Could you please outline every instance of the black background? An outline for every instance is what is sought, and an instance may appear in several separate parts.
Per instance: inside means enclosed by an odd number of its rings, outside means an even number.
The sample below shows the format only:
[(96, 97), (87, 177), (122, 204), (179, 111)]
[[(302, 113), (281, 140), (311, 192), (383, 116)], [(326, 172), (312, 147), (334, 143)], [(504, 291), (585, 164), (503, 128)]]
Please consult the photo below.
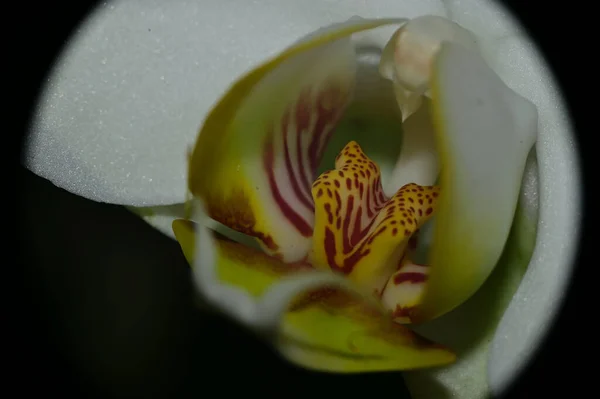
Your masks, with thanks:
[[(400, 398), (403, 387), (396, 375), (337, 376), (311, 373), (286, 365), (257, 340), (215, 315), (203, 315), (193, 309), (192, 292), (183, 258), (177, 244), (166, 245), (163, 236), (120, 207), (96, 204), (65, 192), (19, 167), (12, 166), (7, 181), (16, 180), (16, 206), (6, 205), (5, 212), (17, 225), (5, 233), (18, 240), (17, 245), (5, 244), (4, 270), (17, 272), (16, 279), (8, 272), (3, 279), (8, 296), (4, 306), (15, 322), (2, 324), (11, 337), (4, 340), (5, 352), (12, 355), (6, 361), (18, 396), (40, 394), (91, 397), (195, 397), (236, 394), (270, 396), (372, 395), (387, 394)], [(553, 68), (567, 100), (581, 151), (586, 193), (584, 225), (576, 274), (558, 319), (538, 356), (509, 393), (508, 397), (577, 396), (585, 392), (594, 397), (596, 337), (597, 294), (590, 274), (598, 262), (591, 251), (595, 241), (592, 191), (587, 189), (596, 182), (594, 170), (596, 126), (589, 124), (597, 111), (590, 108), (598, 103), (592, 91), (597, 85), (595, 58), (598, 50), (593, 12), (582, 3), (516, 2), (505, 2), (535, 38)], [(16, 126), (5, 131), (4, 137), (11, 140), (25, 131), (38, 91), (56, 55), (79, 20), (94, 2), (20, 3), (4, 9), (4, 78), (15, 90), (5, 94), (6, 114), (18, 117)], [(18, 166), (20, 143), (18, 139), (5, 159)], [(107, 280), (115, 282), (109, 293), (102, 288)]]

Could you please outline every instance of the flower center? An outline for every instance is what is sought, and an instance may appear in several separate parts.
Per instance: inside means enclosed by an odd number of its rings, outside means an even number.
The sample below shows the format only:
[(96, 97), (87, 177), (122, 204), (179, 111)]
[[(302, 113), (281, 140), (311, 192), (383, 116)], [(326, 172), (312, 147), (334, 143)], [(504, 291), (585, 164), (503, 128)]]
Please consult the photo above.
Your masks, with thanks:
[(380, 170), (376, 163), (367, 157), (357, 143), (353, 141), (346, 145), (335, 160), (335, 169), (326, 172), (317, 178), (312, 187), (312, 194), (315, 205), (315, 222), (309, 261), (317, 268), (326, 268), (346, 274), (352, 281), (381, 295), (392, 274), (398, 283), (423, 282), (427, 276), (422, 270), (405, 272), (398, 277), (402, 265), (412, 266), (404, 257), (410, 249), (409, 241), (413, 238), (420, 228), (433, 214), (440, 191), (438, 186), (422, 186), (412, 183), (403, 186), (390, 198), (386, 197), (382, 187)]

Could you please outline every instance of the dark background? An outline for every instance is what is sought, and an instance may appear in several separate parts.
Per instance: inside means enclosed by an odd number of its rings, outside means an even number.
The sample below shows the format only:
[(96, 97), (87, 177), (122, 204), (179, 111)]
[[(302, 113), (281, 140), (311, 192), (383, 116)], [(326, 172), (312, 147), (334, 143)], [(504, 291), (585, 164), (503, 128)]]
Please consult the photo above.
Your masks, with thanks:
[[(105, 398), (116, 397), (172, 398), (236, 394), (270, 396), (370, 395), (388, 393), (401, 399), (403, 387), (397, 375), (385, 374), (342, 376), (309, 373), (282, 362), (265, 345), (216, 315), (202, 314), (195, 309), (187, 267), (176, 242), (167, 243), (162, 235), (120, 207), (102, 205), (71, 195), (21, 168), (10, 168), (16, 183), (16, 206), (5, 208), (17, 227), (5, 233), (17, 239), (17, 246), (5, 245), (5, 270), (17, 272), (17, 283), (10, 275), (3, 280), (10, 295), (4, 305), (16, 322), (3, 325), (16, 339), (5, 339), (6, 353), (15, 352), (9, 366), (19, 396), (37, 393)], [(591, 272), (598, 261), (588, 249), (594, 241), (592, 207), (586, 207), (585, 223), (576, 275), (559, 318), (538, 355), (508, 397), (538, 398), (547, 394), (576, 396), (591, 391), (594, 377), (585, 375), (594, 368), (597, 334), (591, 324), (599, 312), (590, 306), (598, 302), (593, 288), (583, 287), (594, 279), (582, 274)], [(587, 124), (597, 99), (586, 97), (596, 83), (594, 59), (597, 51), (595, 24), (584, 19), (594, 17), (583, 1), (558, 5), (531, 1), (524, 4), (506, 1), (537, 41), (554, 70), (568, 102), (581, 150), (585, 183), (595, 182), (592, 165), (596, 151), (592, 139), (598, 128)], [(17, 71), (5, 73), (4, 79), (15, 85), (14, 92), (6, 95), (10, 116), (18, 115), (17, 125), (3, 136), (12, 138), (25, 131), (40, 86), (56, 54), (93, 1), (51, 3), (22, 3), (5, 11), (5, 43), (9, 45), (2, 64)], [(6, 159), (17, 165), (19, 140)], [(586, 194), (586, 205), (596, 203)], [(587, 47), (570, 47), (575, 42)]]

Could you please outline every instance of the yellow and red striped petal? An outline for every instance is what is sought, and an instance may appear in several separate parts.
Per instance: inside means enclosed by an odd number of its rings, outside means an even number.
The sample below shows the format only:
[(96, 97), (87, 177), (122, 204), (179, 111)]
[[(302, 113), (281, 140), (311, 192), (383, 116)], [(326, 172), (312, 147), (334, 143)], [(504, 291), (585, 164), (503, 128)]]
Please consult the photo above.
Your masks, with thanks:
[(391, 275), (396, 271), (405, 252), (410, 238), (432, 215), (439, 195), (439, 188), (434, 186), (420, 186), (416, 184), (407, 184), (390, 198), (386, 197), (382, 188), (379, 167), (366, 156), (356, 142), (350, 142), (337, 157), (334, 170), (323, 173), (315, 182), (312, 188), (312, 192), (315, 203), (315, 226), (313, 238), (313, 246), (308, 259), (316, 268), (327, 269), (346, 274), (350, 280), (371, 291), (380, 294)]
[[(331, 273), (312, 270), (304, 264), (289, 265), (260, 251), (226, 240), (212, 239), (213, 247), (200, 247), (207, 252), (199, 254), (195, 249), (196, 241), (195, 234), (209, 234), (206, 228), (185, 220), (176, 220), (173, 224), (173, 230), (189, 263), (197, 268), (215, 268), (216, 280), (203, 282), (212, 286), (199, 289), (202, 294), (212, 291), (207, 297), (218, 307), (231, 310), (230, 315), (247, 326), (265, 333), (283, 356), (297, 365), (316, 370), (351, 373), (356, 372), (404, 370), (445, 365), (455, 361), (455, 354), (447, 348), (422, 338), (405, 327), (393, 322), (387, 312), (356, 290), (332, 285)], [(280, 303), (274, 301), (283, 297), (276, 292), (288, 291), (299, 283), (306, 287), (299, 295), (295, 295)], [(214, 293), (218, 290), (221, 285), (221, 293), (230, 293), (217, 304)], [(308, 278), (314, 282), (307, 286), (300, 280)]]
[(351, 98), (355, 80), (356, 64), (354, 49), (349, 39), (351, 34), (384, 25), (402, 23), (404, 19), (355, 20), (329, 27), (308, 36), (269, 61), (251, 71), (234, 84), (210, 113), (204, 123), (190, 157), (188, 183), (190, 192), (206, 203), (210, 217), (232, 228), (257, 238), (268, 253), (275, 255), (288, 262), (298, 261), (307, 254), (311, 241), (314, 207), (310, 189), (315, 177), (320, 158), (330, 135)]

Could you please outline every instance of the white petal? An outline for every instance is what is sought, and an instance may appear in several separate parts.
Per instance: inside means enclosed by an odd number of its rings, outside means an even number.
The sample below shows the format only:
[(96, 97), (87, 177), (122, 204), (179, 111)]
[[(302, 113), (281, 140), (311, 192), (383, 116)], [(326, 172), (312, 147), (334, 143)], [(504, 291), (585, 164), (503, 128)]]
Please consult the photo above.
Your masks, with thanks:
[(459, 24), (472, 31), (479, 36), (496, 38), (508, 35), (523, 33), (522, 28), (509, 11), (496, 0), (442, 0), (446, 7), (448, 17)]
[(498, 260), (508, 236), (515, 210), (527, 156), (537, 137), (537, 111), (533, 104), (507, 87), (477, 53), (455, 44), (444, 43), (437, 59), (433, 86), (433, 111), (436, 128), (436, 139), (442, 170), (440, 185), (446, 189), (440, 198), (431, 257), (432, 270), (421, 308), (423, 319), (430, 319), (453, 309), (472, 295), (488, 277)]
[(523, 38), (513, 37), (505, 40), (498, 47), (498, 60), (507, 59), (504, 63), (496, 63), (495, 68), (512, 88), (537, 104), (539, 115), (539, 138), (536, 146), (539, 169), (540, 207), (536, 248), (528, 270), (497, 331), (493, 342), (488, 367), (489, 381), (492, 391), (499, 393), (518, 375), (534, 353), (544, 335), (548, 331), (562, 301), (572, 272), (573, 258), (577, 246), (581, 214), (581, 182), (576, 145), (564, 103), (548, 67), (538, 55), (532, 55), (534, 45)]
[(473, 32), (477, 37), (480, 46), (480, 50), (486, 60), (491, 61), (495, 59), (497, 55), (495, 48), (497, 40), (512, 36), (525, 34), (524, 30), (507, 8), (495, 0), (443, 0), (449, 18)]
[[(572, 271), (572, 261), (578, 239), (581, 195), (580, 190), (581, 183), (574, 140), (563, 103), (545, 64), (528, 41), (514, 36), (499, 40), (493, 68), (500, 74), (507, 85), (536, 104), (538, 111), (538, 139), (535, 150), (529, 155), (525, 168), (515, 224), (520, 233), (521, 241), (512, 244), (525, 248), (536, 248), (522, 282), (519, 257), (503, 260), (511, 265), (508, 269), (501, 267), (480, 290), (475, 296), (454, 311), (417, 329), (426, 336), (452, 346), (459, 351), (459, 362), (443, 369), (406, 374), (407, 382), (415, 399), (437, 397), (448, 391), (457, 397), (485, 397), (490, 391), (498, 396), (521, 372), (539, 346), (544, 335), (548, 330), (562, 300)], [(477, 339), (470, 338), (471, 344), (465, 341), (465, 331), (482, 328), (472, 324), (483, 315), (494, 315), (490, 320), (492, 327), (506, 307), (497, 330), (483, 330)], [(502, 287), (503, 293), (482, 304), (482, 297), (494, 285)], [(537, 238), (535, 244), (530, 241), (537, 226)]]
[(241, 74), (315, 29), (359, 15), (363, 17), (410, 17), (431, 13), (444, 15), (441, 0), (379, 1), (265, 0), (258, 3), (241, 0), (216, 0), (167, 2), (163, 0), (123, 0), (104, 3), (81, 27), (57, 63), (41, 98), (34, 120), (30, 145), (24, 161), (32, 171), (69, 191), (94, 200), (137, 206), (165, 205), (184, 202), (186, 189), (186, 149), (193, 143), (205, 114), (230, 83)]

